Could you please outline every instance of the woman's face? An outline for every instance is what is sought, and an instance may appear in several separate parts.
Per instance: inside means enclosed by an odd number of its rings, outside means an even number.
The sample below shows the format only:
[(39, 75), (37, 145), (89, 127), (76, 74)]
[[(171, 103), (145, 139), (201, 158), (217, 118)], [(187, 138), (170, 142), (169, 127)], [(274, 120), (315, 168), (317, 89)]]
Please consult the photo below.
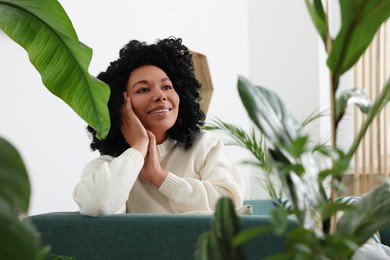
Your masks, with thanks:
[(174, 88), (173, 84), (164, 71), (157, 67), (152, 65), (146, 65), (138, 68), (131, 72), (126, 89), (127, 94), (130, 98), (133, 110), (144, 126), (144, 127), (152, 132), (156, 135), (158, 133), (164, 133), (174, 125), (177, 119), (178, 115), (180, 98)]

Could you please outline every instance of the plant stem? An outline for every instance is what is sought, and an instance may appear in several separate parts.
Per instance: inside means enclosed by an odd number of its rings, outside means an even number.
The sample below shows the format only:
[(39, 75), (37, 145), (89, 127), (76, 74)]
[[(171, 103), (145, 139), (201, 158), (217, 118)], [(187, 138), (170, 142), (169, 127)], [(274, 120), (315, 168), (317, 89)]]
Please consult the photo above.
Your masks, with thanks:
[[(330, 82), (330, 107), (331, 113), (330, 117), (331, 127), (331, 146), (334, 150), (336, 148), (337, 144), (336, 142), (337, 138), (336, 134), (337, 132), (336, 111), (335, 107), (336, 103), (336, 98), (335, 98), (338, 81), (337, 76), (336, 76), (331, 73), (330, 74), (331, 79)], [(333, 177), (332, 175), (331, 186), (331, 202), (334, 203), (337, 196), (336, 185), (337, 187), (338, 181), (334, 176)], [(335, 234), (336, 232), (336, 220), (337, 222), (336, 214), (331, 215), (330, 226), (330, 234)], [(334, 168), (334, 162), (332, 162), (332, 168)]]
[[(330, 113), (331, 135), (331, 147), (334, 149), (336, 146), (336, 133), (337, 125), (336, 121), (335, 96), (339, 80), (337, 76), (330, 70), (330, 89), (329, 87), (330, 95)], [(332, 45), (332, 41), (330, 33), (329, 12), (329, 1), (326, 1), (326, 8), (327, 12), (326, 13), (327, 33), (326, 44), (326, 48), (328, 55), (331, 53)], [(334, 203), (336, 196), (336, 188), (337, 180), (332, 176), (331, 185), (331, 202)], [(330, 231), (331, 235), (336, 233), (336, 223), (337, 219), (335, 214), (333, 214), (330, 219)], [(332, 168), (334, 168), (334, 164), (332, 161)]]

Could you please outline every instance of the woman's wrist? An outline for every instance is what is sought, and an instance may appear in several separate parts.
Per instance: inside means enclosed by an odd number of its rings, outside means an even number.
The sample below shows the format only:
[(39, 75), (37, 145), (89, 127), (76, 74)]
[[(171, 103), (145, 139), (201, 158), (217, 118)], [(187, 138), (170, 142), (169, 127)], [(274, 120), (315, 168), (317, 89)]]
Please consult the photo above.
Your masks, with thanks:
[(134, 149), (135, 149), (142, 154), (142, 155), (145, 159), (148, 149), (148, 143), (146, 142), (137, 142), (130, 146)]

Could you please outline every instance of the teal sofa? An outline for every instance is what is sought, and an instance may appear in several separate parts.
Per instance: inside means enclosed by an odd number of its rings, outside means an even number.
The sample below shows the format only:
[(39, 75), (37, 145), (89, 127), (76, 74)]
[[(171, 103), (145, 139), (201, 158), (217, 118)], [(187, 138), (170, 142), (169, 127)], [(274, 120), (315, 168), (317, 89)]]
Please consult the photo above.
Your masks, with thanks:
[[(73, 256), (78, 260), (112, 260), (135, 259), (139, 260), (148, 259), (167, 259), (171, 260), (178, 259), (182, 260), (193, 259), (196, 243), (199, 235), (210, 228), (212, 215), (178, 215), (138, 214), (125, 214), (91, 217), (81, 215), (77, 212), (57, 212), (31, 216), (27, 219), (32, 221), (40, 233), (43, 245), (51, 245), (53, 255)], [(283, 238), (270, 234), (265, 234), (252, 240), (244, 246), (248, 259), (262, 259), (267, 256), (283, 251)], [(274, 205), (271, 200), (257, 200), (255, 201), (248, 201), (244, 203), (252, 205), (253, 215), (240, 216), (241, 228), (247, 228), (262, 225), (269, 225), (269, 214)], [(382, 235), (382, 242), (388, 245), (390, 244), (390, 229)], [(290, 225), (296, 225), (292, 219)]]

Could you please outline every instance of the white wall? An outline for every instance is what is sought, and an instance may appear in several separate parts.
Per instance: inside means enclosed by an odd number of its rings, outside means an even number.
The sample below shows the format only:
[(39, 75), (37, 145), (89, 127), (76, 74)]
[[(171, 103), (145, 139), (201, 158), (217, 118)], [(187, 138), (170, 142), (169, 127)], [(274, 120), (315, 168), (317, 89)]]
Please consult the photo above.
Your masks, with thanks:
[[(106, 68), (109, 62), (117, 58), (119, 49), (132, 38), (153, 43), (155, 39), (171, 36), (181, 37), (186, 46), (207, 55), (215, 89), (209, 109), (209, 117), (217, 117), (247, 127), (248, 121), (236, 91), (237, 74), (249, 75), (248, 40), (248, 23), (247, 2), (238, 0), (164, 0), (148, 0), (140, 1), (118, 0), (106, 1), (86, 0), (80, 1), (60, 0), (73, 23), (81, 41), (93, 48), (94, 54), (90, 68), (91, 74), (95, 75)], [(54, 211), (66, 211), (79, 210), (72, 199), (72, 191), (85, 164), (99, 154), (89, 151), (89, 141), (85, 128), (86, 124), (64, 103), (47, 91), (41, 82), (39, 75), (30, 63), (24, 50), (0, 31), (0, 83), (2, 90), (0, 97), (0, 135), (15, 145), (20, 152), (27, 166), (32, 186), (32, 195), (29, 214), (36, 214)], [(237, 159), (241, 156), (232, 149)]]
[[(300, 121), (304, 119), (321, 106), (319, 67), (321, 46), (319, 42), (319, 38), (309, 15), (305, 2), (300, 0), (280, 0), (276, 1), (264, 0), (249, 0), (249, 36), (250, 68), (250, 80), (257, 85), (274, 90), (280, 97), (293, 115)], [(266, 196), (263, 189), (256, 184), (261, 181), (262, 177), (258, 170), (254, 170), (251, 174), (256, 181), (251, 193), (253, 198), (260, 198)], [(318, 140), (320, 133), (320, 123), (316, 122), (306, 129), (313, 140)]]

